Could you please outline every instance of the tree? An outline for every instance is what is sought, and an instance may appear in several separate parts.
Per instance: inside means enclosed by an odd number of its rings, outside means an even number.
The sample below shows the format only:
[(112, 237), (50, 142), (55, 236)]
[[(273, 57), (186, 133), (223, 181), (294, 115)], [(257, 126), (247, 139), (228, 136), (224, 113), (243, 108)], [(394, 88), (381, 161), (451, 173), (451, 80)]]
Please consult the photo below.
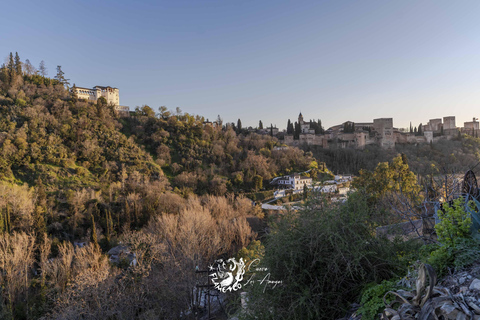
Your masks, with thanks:
[(161, 106), (159, 107), (160, 117), (165, 120), (169, 118), (171, 114), (168, 110), (167, 107), (163, 106)]
[(13, 80), (16, 72), (15, 65), (12, 52), (10, 52), (8, 65), (7, 66), (9, 72), (9, 76), (11, 81)]
[(263, 180), (262, 176), (258, 175), (255, 175), (253, 179), (254, 185), (254, 189), (257, 191), (262, 189), (263, 187)]
[(238, 119), (237, 122), (237, 133), (241, 133), (242, 129), (242, 124), (240, 119)]
[(291, 119), (288, 119), (287, 126), (287, 134), (291, 135), (294, 134), (294, 127), (290, 120)]
[(64, 77), (64, 73), (61, 69), (61, 66), (59, 65), (57, 65), (57, 73), (55, 77), (54, 78), (60, 82), (63, 85), (68, 88), (68, 86), (71, 84), (67, 81), (71, 79), (67, 79)]
[(23, 74), (22, 71), (22, 62), (21, 62), (19, 57), (18, 52), (16, 52), (15, 59), (15, 70), (18, 75), (22, 75)]
[(91, 218), (91, 226), (92, 230), (91, 235), (91, 242), (94, 244), (95, 248), (99, 248), (98, 240), (97, 238), (96, 227), (94, 217), (92, 213)]
[(403, 154), (394, 158), (391, 163), (385, 162), (379, 163), (373, 172), (361, 169), (358, 177), (353, 181), (353, 186), (358, 189), (364, 190), (372, 202), (376, 202), (389, 193), (400, 193), (406, 196), (415, 202), (419, 199), (419, 193), (421, 188), (414, 173), (409, 169), (407, 157)]
[(147, 105), (144, 105), (141, 109), (142, 116), (143, 115), (149, 117), (155, 117), (155, 113), (153, 109)]
[(413, 133), (413, 129), (411, 121), (410, 124), (410, 133)]
[(271, 124), (270, 131), (270, 136), (274, 137), (273, 136), (273, 124)]
[(37, 72), (35, 68), (28, 59), (26, 59), (24, 65), (24, 71), (26, 75), (33, 75)]
[(421, 123), (420, 123), (418, 127), (418, 136), (423, 136), (424, 132), (423, 131), (423, 127)]
[(294, 139), (297, 139), (298, 141), (301, 131), (301, 127), (299, 123), (297, 122), (295, 122), (294, 129)]
[(259, 121), (259, 125), (258, 129), (263, 129), (263, 124), (261, 120)]
[(39, 69), (38, 70), (41, 76), (46, 77), (48, 74), (47, 68), (46, 68), (44, 60), (42, 60), (39, 65)]

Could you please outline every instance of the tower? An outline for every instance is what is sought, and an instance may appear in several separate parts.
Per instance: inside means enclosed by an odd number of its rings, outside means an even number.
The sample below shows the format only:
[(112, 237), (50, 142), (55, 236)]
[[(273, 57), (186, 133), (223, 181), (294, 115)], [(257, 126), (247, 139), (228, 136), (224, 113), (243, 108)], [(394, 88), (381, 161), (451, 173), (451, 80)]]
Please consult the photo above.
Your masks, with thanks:
[(298, 122), (300, 125), (304, 123), (302, 122), (304, 122), (302, 113), (300, 112), (298, 119)]

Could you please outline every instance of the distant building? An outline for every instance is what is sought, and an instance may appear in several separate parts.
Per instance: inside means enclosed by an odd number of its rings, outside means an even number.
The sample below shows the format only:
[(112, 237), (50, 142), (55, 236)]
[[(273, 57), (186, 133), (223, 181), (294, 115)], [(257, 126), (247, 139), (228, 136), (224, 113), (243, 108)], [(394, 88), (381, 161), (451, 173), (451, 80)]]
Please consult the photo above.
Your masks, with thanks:
[(119, 101), (119, 89), (114, 87), (106, 86), (107, 87), (101, 86), (96, 86), (92, 88), (76, 87), (76, 86), (70, 89), (77, 95), (77, 98), (92, 102), (96, 102), (100, 97), (104, 97), (108, 104), (113, 104), (116, 110), (121, 114), (128, 115), (129, 113), (129, 106), (120, 106)]
[(305, 184), (309, 189), (312, 185), (312, 178), (304, 176), (302, 176), (299, 174), (294, 174), (286, 176), (285, 176), (278, 178), (273, 179), (271, 183), (270, 184), (276, 185), (280, 188), (287, 189), (299, 190), (304, 188)]
[(446, 130), (456, 129), (455, 116), (448, 116), (443, 118), (444, 123), (443, 125), (443, 129)]
[(374, 119), (373, 124), (374, 129), (377, 133), (378, 144), (383, 148), (389, 149), (395, 147), (395, 138), (393, 130), (393, 118), (381, 118), (377, 119)]
[(442, 119), (440, 118), (436, 119), (430, 119), (426, 126), (422, 129), (425, 131), (431, 131), (435, 133), (440, 133), (442, 129)]
[(90, 88), (76, 87), (72, 88), (76, 94), (79, 99), (84, 99), (90, 101), (96, 102), (100, 97), (104, 97), (106, 99), (107, 103), (112, 104), (119, 107), (119, 92), (118, 88), (100, 86), (96, 86), (91, 89)]
[(300, 126), (301, 132), (301, 133), (306, 134), (315, 134), (315, 130), (310, 128), (311, 123), (310, 122), (306, 122), (304, 121), (302, 113), (300, 112), (298, 119), (298, 122)]

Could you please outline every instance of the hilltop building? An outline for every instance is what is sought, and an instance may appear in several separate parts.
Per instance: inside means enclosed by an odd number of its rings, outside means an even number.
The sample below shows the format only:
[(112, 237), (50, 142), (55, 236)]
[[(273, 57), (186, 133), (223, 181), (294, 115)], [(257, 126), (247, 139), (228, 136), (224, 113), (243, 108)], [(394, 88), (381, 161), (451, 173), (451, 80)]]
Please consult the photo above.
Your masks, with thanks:
[(478, 136), (479, 127), (479, 123), (477, 118), (473, 118), (473, 121), (468, 122), (464, 122), (464, 132), (473, 136), (477, 135)]
[(90, 101), (96, 102), (100, 97), (104, 97), (109, 104), (114, 104), (115, 106), (119, 106), (119, 92), (118, 88), (98, 86), (96, 86), (91, 89), (82, 87), (75, 87), (71, 89), (75, 91), (79, 99), (84, 99)]
[(310, 128), (310, 122), (306, 122), (304, 121), (302, 113), (300, 112), (298, 119), (298, 122), (300, 126), (301, 132), (303, 134), (315, 134), (315, 130)]
[(71, 89), (77, 96), (77, 98), (92, 102), (96, 102), (100, 97), (104, 97), (108, 104), (113, 104), (118, 112), (128, 115), (129, 110), (129, 106), (120, 106), (119, 101), (119, 89), (114, 87), (106, 86), (95, 86), (92, 88), (77, 87), (75, 86)]

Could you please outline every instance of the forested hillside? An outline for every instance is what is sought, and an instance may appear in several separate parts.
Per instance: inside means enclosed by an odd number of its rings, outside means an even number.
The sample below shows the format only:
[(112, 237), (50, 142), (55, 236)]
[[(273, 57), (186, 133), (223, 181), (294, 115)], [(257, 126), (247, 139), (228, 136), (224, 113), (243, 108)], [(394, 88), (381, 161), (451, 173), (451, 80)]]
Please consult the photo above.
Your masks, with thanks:
[(355, 149), (343, 149), (339, 148), (325, 149), (314, 146), (305, 146), (304, 150), (312, 153), (317, 160), (325, 162), (330, 170), (335, 173), (353, 174), (357, 175), (361, 169), (374, 170), (378, 163), (391, 160), (399, 154), (405, 154), (409, 160), (410, 168), (416, 173), (422, 176), (432, 174), (432, 165), (438, 173), (442, 174), (455, 172), (462, 173), (476, 166), (480, 160), (480, 139), (470, 135), (462, 134), (450, 140), (441, 140), (435, 143), (427, 144), (396, 144), (395, 149), (384, 149), (375, 145), (370, 145), (361, 150)]
[[(316, 167), (313, 156), (295, 148), (275, 149), (279, 144), (275, 138), (253, 134), (248, 136), (238, 135), (229, 125), (207, 125), (202, 117), (160, 108), (158, 114), (147, 106), (140, 107), (128, 117), (119, 117), (114, 107), (101, 98), (95, 103), (80, 101), (68, 89), (68, 82), (59, 65), (55, 79), (48, 78), (44, 69), (38, 70), (11, 54), (8, 63), (0, 68), (0, 274), (1, 293), (0, 318), (11, 319), (61, 318), (68, 319), (89, 318), (147, 319), (154, 313), (156, 318), (174, 319), (191, 307), (196, 265), (202, 268), (221, 255), (233, 256), (256, 237), (246, 220), (247, 216), (262, 216), (261, 209), (243, 196), (243, 192), (260, 191), (271, 177)], [(110, 263), (107, 251), (116, 247), (128, 253)]]

